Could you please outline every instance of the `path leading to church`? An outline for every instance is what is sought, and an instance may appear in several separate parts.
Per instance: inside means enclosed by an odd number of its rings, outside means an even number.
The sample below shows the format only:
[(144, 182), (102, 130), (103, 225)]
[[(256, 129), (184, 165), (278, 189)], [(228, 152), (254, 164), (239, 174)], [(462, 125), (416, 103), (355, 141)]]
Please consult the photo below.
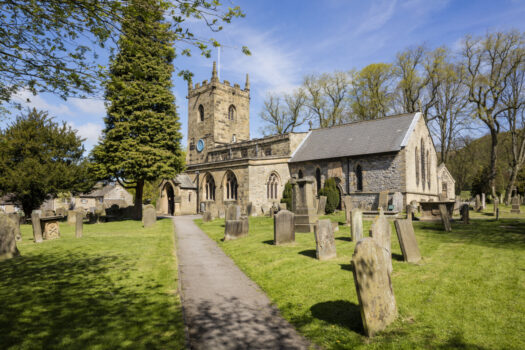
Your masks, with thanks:
[(183, 305), (185, 321), (188, 328), (191, 349), (308, 349), (309, 343), (285, 320), (281, 317), (277, 309), (271, 305), (269, 300), (256, 284), (245, 275), (206, 234), (195, 225), (193, 220), (199, 216), (178, 216), (173, 219), (177, 240), (177, 252)]

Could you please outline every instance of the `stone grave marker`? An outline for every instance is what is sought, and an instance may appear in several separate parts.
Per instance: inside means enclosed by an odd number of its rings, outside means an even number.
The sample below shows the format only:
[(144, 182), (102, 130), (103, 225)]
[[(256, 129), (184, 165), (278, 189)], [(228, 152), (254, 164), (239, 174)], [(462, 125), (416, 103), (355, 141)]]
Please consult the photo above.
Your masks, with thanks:
[(344, 210), (347, 211), (351, 211), (353, 208), (353, 203), (351, 197), (352, 196), (347, 195), (345, 196), (343, 196), (343, 200)]
[(9, 213), (8, 216), (15, 224), (15, 239), (17, 242), (22, 241), (22, 239), (20, 227), (20, 222), (21, 218), (19, 214), (17, 213)]
[(230, 240), (236, 239), (244, 236), (248, 234), (249, 230), (249, 219), (247, 216), (243, 216), (236, 220), (225, 220), (225, 234), (224, 239), (225, 241)]
[(462, 205), (460, 210), (461, 218), (462, 222), (465, 224), (469, 224), (469, 205), (468, 203)]
[(403, 196), (401, 192), (395, 192), (393, 196), (392, 203), (393, 203), (394, 211), (401, 212), (403, 208)]
[(78, 211), (74, 213), (76, 217), (75, 220), (75, 234), (76, 238), (81, 238), (83, 235), (83, 213), (79, 211)]
[(67, 223), (71, 225), (74, 225), (76, 222), (76, 211), (74, 210), (68, 210), (67, 215)]
[(391, 274), (388, 268), (388, 264), (385, 260), (382, 247), (378, 245), (375, 239), (366, 237), (357, 243), (352, 257), (353, 275), (360, 307), (361, 315), (364, 329), (367, 336), (371, 337), (383, 330), (392, 322), (397, 318), (397, 308), (391, 280)]
[(444, 226), (444, 228), (446, 232), (450, 232), (452, 231), (449, 214), (448, 212), (445, 204), (439, 204), (439, 209), (441, 217), (442, 222)]
[(362, 216), (362, 212), (359, 208), (355, 208), (351, 210), (351, 237), (352, 241), (357, 242), (363, 238), (363, 229)]
[(20, 255), (16, 245), (16, 240), (17, 226), (15, 222), (5, 214), (0, 214), (0, 261), (10, 259), (16, 256)]
[(279, 203), (279, 210), (287, 210), (287, 203), (281, 203), (283, 202)]
[(335, 240), (332, 223), (329, 219), (325, 219), (321, 220), (318, 220), (317, 224), (315, 227), (314, 232), (316, 243), (316, 256), (318, 260), (327, 260), (336, 257), (336, 251)]
[(43, 217), (48, 217), (55, 216), (55, 212), (54, 211), (50, 209), (45, 209), (47, 210), (44, 210), (42, 218)]
[(513, 198), (512, 196), (511, 203), (512, 207), (511, 208), (511, 213), (515, 213), (520, 214), (520, 200), (518, 196), (514, 196)]
[(388, 271), (390, 274), (392, 271), (391, 246), (391, 227), (389, 222), (382, 211), (380, 211), (380, 215), (375, 218), (371, 226), (370, 231), (370, 235), (378, 244), (383, 250), (384, 260), (387, 265)]
[(413, 210), (413, 206), (410, 204), (409, 203), (406, 207), (406, 219), (412, 221), (414, 217)]
[(385, 191), (381, 191), (379, 194), (378, 206), (378, 210), (381, 208), (385, 211), (389, 210), (388, 209), (388, 197), (389, 191), (387, 190)]
[(156, 214), (156, 210), (154, 206), (150, 204), (147, 204), (143, 209), (143, 215), (142, 220), (144, 228), (153, 227), (151, 226), (155, 225), (157, 219)]
[(274, 216), (274, 244), (277, 245), (294, 242), (295, 240), (294, 215), (293, 213), (287, 210), (282, 210)]
[(496, 215), (495, 213), (496, 217), (496, 221), (499, 220), (499, 208), (496, 209)]
[(481, 196), (481, 209), (484, 210), (486, 209), (486, 197), (485, 193), (482, 193)]
[(37, 211), (33, 211), (31, 217), (33, 232), (34, 237), (34, 241), (35, 243), (39, 243), (43, 242), (42, 231), (40, 219), (40, 213)]
[(246, 205), (246, 215), (248, 216), (252, 216), (254, 213), (254, 209), (253, 204), (252, 202), (248, 202)]
[(213, 220), (213, 217), (211, 212), (209, 211), (207, 211), (202, 214), (202, 218), (203, 222), (209, 222)]
[(324, 215), (325, 213), (326, 204), (327, 198), (326, 196), (320, 196), (319, 199), (318, 209), (317, 214), (320, 215)]
[(476, 212), (482, 211), (481, 210), (481, 200), (479, 194), (477, 194), (475, 198), (475, 208)]
[(496, 215), (497, 209), (498, 211), (499, 202), (500, 202), (498, 197), (496, 196), (493, 201), (493, 215)]
[(225, 220), (239, 220), (241, 215), (241, 213), (240, 206), (238, 205), (232, 204), (228, 206), (227, 207), (226, 209)]
[(416, 263), (420, 261), (421, 257), (416, 238), (411, 220), (401, 220), (399, 219), (394, 221), (395, 226), (398, 239), (402, 252), (404, 260), (407, 262)]
[(317, 217), (317, 212), (315, 203), (313, 183), (314, 185), (315, 180), (312, 176), (308, 176), (298, 179), (292, 179), (290, 183), (292, 184), (292, 201), (295, 215), (294, 219), (295, 227), (295, 232), (313, 232), (316, 225)]
[(56, 216), (50, 216), (41, 218), (40, 219), (42, 236), (44, 240), (48, 240), (59, 239), (60, 237), (60, 232), (59, 221), (60, 217)]

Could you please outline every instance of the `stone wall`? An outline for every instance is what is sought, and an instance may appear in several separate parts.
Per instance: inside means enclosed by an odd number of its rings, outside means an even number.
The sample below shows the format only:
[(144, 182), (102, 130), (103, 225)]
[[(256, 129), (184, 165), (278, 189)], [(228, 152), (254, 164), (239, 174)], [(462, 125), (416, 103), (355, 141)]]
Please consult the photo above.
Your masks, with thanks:
[[(275, 161), (260, 162), (249, 167), (249, 200), (255, 208), (256, 215), (261, 215), (263, 206), (269, 210), (273, 203), (279, 203), (284, 189), (285, 184), (290, 180), (290, 173), (286, 159), (285, 160)], [(278, 178), (278, 194), (276, 199), (268, 198), (267, 185), (271, 174), (276, 174)]]

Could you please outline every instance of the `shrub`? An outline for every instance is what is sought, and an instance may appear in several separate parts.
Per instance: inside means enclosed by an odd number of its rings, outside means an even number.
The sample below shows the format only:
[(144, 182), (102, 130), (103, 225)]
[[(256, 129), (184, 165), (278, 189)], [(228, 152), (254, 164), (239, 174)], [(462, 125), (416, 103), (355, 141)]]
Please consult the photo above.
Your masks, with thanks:
[(326, 196), (327, 200), (325, 210), (327, 214), (333, 213), (338, 206), (339, 206), (340, 200), (339, 190), (338, 189), (334, 178), (330, 178), (325, 181), (324, 186), (319, 192), (319, 196)]
[(280, 202), (282, 203), (286, 203), (287, 206), (287, 210), (291, 211), (292, 209), (292, 186), (288, 181), (285, 185), (282, 198)]

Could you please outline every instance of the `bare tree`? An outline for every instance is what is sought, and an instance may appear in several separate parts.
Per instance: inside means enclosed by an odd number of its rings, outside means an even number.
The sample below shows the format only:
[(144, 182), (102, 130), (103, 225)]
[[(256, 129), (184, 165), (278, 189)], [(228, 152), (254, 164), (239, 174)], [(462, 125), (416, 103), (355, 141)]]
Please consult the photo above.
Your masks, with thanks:
[(293, 130), (302, 125), (309, 119), (309, 115), (306, 110), (306, 95), (303, 89), (299, 88), (290, 94), (285, 94), (281, 97), (275, 94), (268, 94), (264, 104), (263, 110), (261, 111), (260, 116), (269, 126), (265, 128), (263, 132), (265, 135), (276, 134), (282, 134), (295, 131)]

